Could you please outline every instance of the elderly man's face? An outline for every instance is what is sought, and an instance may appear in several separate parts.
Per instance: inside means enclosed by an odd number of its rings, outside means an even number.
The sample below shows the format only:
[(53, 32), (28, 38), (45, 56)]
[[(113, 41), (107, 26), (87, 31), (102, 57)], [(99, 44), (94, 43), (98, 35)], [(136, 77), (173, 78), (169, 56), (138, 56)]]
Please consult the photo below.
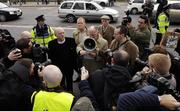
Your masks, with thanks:
[(107, 26), (109, 24), (109, 20), (107, 19), (101, 19), (101, 22), (103, 26)]
[(63, 30), (59, 30), (56, 32), (56, 36), (58, 40), (63, 41), (65, 36), (65, 31)]
[(90, 37), (95, 39), (96, 41), (98, 38), (99, 34), (97, 30), (93, 29), (94, 30), (89, 30), (89, 35)]
[(138, 20), (138, 27), (141, 28), (145, 28), (146, 26), (145, 20), (140, 18)]

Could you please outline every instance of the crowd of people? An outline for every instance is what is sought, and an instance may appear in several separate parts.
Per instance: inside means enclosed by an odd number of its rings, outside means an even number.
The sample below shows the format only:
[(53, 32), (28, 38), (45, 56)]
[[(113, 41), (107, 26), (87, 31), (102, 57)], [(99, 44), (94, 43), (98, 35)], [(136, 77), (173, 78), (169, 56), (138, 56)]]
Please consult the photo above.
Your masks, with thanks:
[[(116, 27), (110, 24), (110, 17), (104, 14), (101, 18), (101, 26), (91, 26), (87, 27), (85, 19), (82, 17), (77, 18), (77, 26), (73, 33), (73, 37), (65, 37), (66, 33), (62, 27), (53, 28), (45, 23), (44, 15), (41, 15), (35, 18), (37, 22), (36, 26), (30, 31), (24, 31), (20, 34), (20, 38), (16, 41), (6, 32), (1, 31), (0, 36), (4, 39), (0, 39), (1, 44), (4, 43), (0, 48), (1, 59), (0, 62), (0, 106), (2, 110), (8, 111), (12, 110), (17, 111), (46, 111), (50, 110), (55, 111), (166, 111), (177, 110), (180, 106), (179, 98), (180, 80), (179, 72), (180, 60), (176, 58), (165, 49), (168, 37), (174, 35), (180, 37), (180, 31), (177, 29), (173, 31), (168, 31), (167, 26), (161, 23), (157, 22), (162, 37), (157, 36), (159, 40), (153, 48), (150, 48), (151, 33), (152, 32), (148, 17), (145, 15), (140, 15), (138, 19), (138, 26), (136, 29), (132, 24), (131, 20), (127, 20), (127, 24), (122, 24)], [(78, 80), (77, 81), (80, 94), (78, 95), (74, 95), (73, 84), (73, 74), (75, 70), (78, 74)], [(14, 44), (5, 50), (6, 42), (10, 42)], [(168, 10), (167, 5), (162, 9), (162, 13)], [(176, 50), (179, 54), (179, 45), (177, 45)], [(6, 37), (12, 38), (5, 41)], [(161, 17), (157, 17), (157, 19), (165, 19)], [(160, 28), (164, 28), (162, 33)], [(162, 16), (161, 12), (158, 16)], [(51, 61), (50, 63), (46, 61)]]

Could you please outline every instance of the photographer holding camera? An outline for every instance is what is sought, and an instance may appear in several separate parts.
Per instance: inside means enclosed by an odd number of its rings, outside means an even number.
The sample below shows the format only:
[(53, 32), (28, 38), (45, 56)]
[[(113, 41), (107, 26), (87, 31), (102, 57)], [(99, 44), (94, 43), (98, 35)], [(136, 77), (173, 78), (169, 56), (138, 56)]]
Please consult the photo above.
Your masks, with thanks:
[(94, 95), (100, 107), (101, 111), (112, 111), (112, 108), (117, 105), (116, 104), (116, 103), (119, 93), (123, 93), (129, 91), (129, 81), (131, 78), (131, 76), (129, 72), (127, 67), (129, 62), (129, 56), (127, 52), (123, 50), (118, 50), (114, 52), (111, 59), (111, 65), (109, 65), (101, 69), (96, 70), (95, 72), (90, 75), (90, 79), (89, 81)]
[(139, 55), (139, 50), (137, 46), (132, 41), (127, 38), (127, 36), (128, 30), (126, 26), (122, 25), (120, 26), (118, 26), (115, 30), (114, 35), (115, 39), (111, 42), (110, 48), (112, 52), (113, 52), (120, 49), (125, 50), (129, 55), (129, 64), (130, 62), (129, 66), (132, 67), (134, 66), (134, 63), (136, 59)]
[[(33, 75), (33, 71), (34, 65), (32, 60), (27, 58), (23, 58), (17, 60), (14, 65), (13, 65), (4, 72), (1, 74), (0, 79), (0, 100), (0, 105), (3, 110), (8, 111), (31, 111), (30, 108), (29, 103), (30, 105), (30, 100), (26, 98), (28, 93), (32, 93), (33, 92), (33, 88), (30, 86), (28, 84), (29, 81), (31, 76)], [(24, 87), (27, 87), (27, 93), (24, 93)], [(13, 55), (14, 51), (12, 51), (10, 55)], [(9, 57), (12, 58), (14, 57)]]
[(22, 58), (30, 58), (34, 61), (32, 62), (39, 62), (41, 63), (46, 61), (47, 59), (47, 54), (46, 54), (48, 50), (46, 47), (40, 47), (40, 46), (39, 44), (35, 44), (33, 45), (32, 41), (30, 41), (32, 40), (26, 37), (22, 38), (19, 38), (21, 39), (17, 40), (16, 44), (16, 48), (20, 49), (21, 51), (20, 53), (22, 54)]
[(169, 56), (167, 55), (162, 54), (158, 53), (154, 53), (156, 54), (151, 54), (148, 58), (148, 66), (150, 67), (144, 67), (142, 71), (136, 73), (133, 77), (131, 81), (132, 82), (137, 82), (137, 84), (136, 84), (138, 88), (140, 88), (147, 85), (153, 85), (153, 81), (151, 81), (155, 75), (156, 76), (163, 77), (168, 80), (169, 84), (170, 82), (169, 88), (172, 89), (176, 89), (176, 79), (175, 79), (173, 74), (169, 73), (169, 72), (171, 65), (171, 61)]
[(6, 29), (0, 29), (0, 58), (2, 58), (8, 55), (9, 51), (13, 49), (12, 48), (16, 47), (15, 46), (15, 41), (13, 37), (11, 36), (10, 32)]
[(142, 5), (143, 13), (143, 14), (148, 16), (148, 18), (151, 18), (152, 17), (152, 13), (154, 6), (153, 2), (151, 1), (153, 0), (147, 0), (144, 2), (146, 3)]
[(141, 15), (138, 20), (138, 29), (136, 30), (132, 25), (132, 23), (127, 24), (129, 35), (129, 36), (134, 43), (138, 46), (139, 50), (139, 58), (145, 60), (146, 60), (145, 56), (146, 58), (145, 48), (149, 48), (150, 42), (151, 33), (149, 21), (148, 17), (144, 15)]

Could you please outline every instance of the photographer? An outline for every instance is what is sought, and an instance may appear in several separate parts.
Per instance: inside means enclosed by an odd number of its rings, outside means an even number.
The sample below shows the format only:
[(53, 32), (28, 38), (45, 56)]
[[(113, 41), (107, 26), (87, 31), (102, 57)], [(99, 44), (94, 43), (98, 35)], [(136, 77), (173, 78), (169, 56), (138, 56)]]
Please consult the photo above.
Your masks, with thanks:
[(15, 46), (15, 42), (14, 38), (13, 38), (8, 30), (4, 29), (0, 29), (0, 58), (2, 58), (8, 55), (9, 51), (13, 49), (12, 48), (16, 47)]
[(33, 47), (33, 45), (31, 39), (27, 38), (19, 38), (21, 39), (17, 40), (16, 44), (16, 48), (20, 49), (21, 51), (22, 52), (18, 52), (22, 54), (22, 58), (30, 58), (35, 62), (39, 62), (41, 63), (47, 60), (46, 54), (47, 50), (48, 49), (44, 47), (40, 47), (40, 45), (36, 44), (35, 43)]
[[(176, 81), (173, 74), (169, 73), (169, 72), (171, 65), (171, 61), (169, 56), (167, 55), (162, 54), (158, 53), (154, 54), (151, 54), (148, 58), (148, 66), (150, 67), (144, 67), (142, 71), (141, 72), (137, 72), (135, 76), (132, 79), (132, 81), (141, 81), (136, 84), (138, 88), (142, 88), (141, 87), (151, 84), (149, 85), (154, 85), (152, 80), (154, 78), (152, 77), (160, 76), (158, 77), (163, 77), (168, 80), (168, 81), (170, 84), (169, 88), (172, 89), (176, 89)], [(159, 90), (161, 90), (160, 88)]]
[(127, 52), (123, 50), (118, 50), (114, 52), (112, 57), (111, 60), (111, 65), (103, 68), (104, 69), (99, 69), (95, 71), (91, 76), (90, 74), (90, 79), (89, 81), (94, 95), (97, 100), (98, 104), (100, 105), (100, 109), (103, 111), (111, 111), (114, 106), (116, 106), (116, 103), (119, 93), (121, 93), (129, 91), (129, 81), (131, 77), (129, 72), (127, 68), (129, 60), (129, 57)]
[(142, 5), (143, 13), (143, 14), (148, 16), (149, 20), (152, 16), (152, 12), (154, 7), (153, 1), (152, 3), (152, 0), (147, 0), (144, 2), (146, 3)]
[(109, 47), (111, 50), (113, 52), (120, 49), (125, 50), (129, 55), (129, 64), (130, 62), (129, 66), (132, 67), (134, 66), (134, 63), (136, 59), (139, 55), (139, 50), (137, 46), (130, 40), (127, 37), (128, 30), (126, 26), (122, 25), (120, 26), (119, 26), (115, 29), (114, 36), (115, 38), (111, 43), (110, 47)]
[[(16, 61), (14, 65), (13, 65), (3, 73), (2, 74), (0, 77), (1, 84), (0, 85), (0, 105), (3, 110), (8, 111), (31, 111), (29, 104), (30, 104), (30, 100), (27, 98), (27, 94), (33, 92), (33, 88), (27, 84), (30, 78), (33, 74), (33, 70), (34, 66), (33, 61), (30, 59), (24, 58)], [(24, 93), (25, 90), (24, 87), (27, 87), (27, 91), (28, 92)], [(14, 53), (13, 51), (10, 53)]]
[(139, 58), (143, 60), (146, 60), (145, 48), (149, 48), (150, 43), (151, 31), (149, 25), (150, 27), (149, 23), (149, 20), (147, 16), (143, 15), (141, 15), (138, 20), (138, 29), (136, 30), (132, 25), (132, 23), (127, 24), (128, 29), (131, 40), (138, 46), (139, 50)]

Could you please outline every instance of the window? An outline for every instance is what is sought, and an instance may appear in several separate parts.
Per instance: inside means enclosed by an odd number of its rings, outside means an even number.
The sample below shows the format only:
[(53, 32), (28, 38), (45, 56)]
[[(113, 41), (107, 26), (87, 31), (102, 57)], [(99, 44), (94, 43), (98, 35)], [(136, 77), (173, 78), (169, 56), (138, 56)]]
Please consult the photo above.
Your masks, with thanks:
[(86, 4), (86, 9), (89, 10), (96, 10), (96, 8), (93, 4), (87, 3)]
[(80, 10), (84, 10), (84, 4), (82, 3), (76, 3), (73, 8), (74, 9)]
[(134, 0), (133, 3), (143, 3), (143, 0)]
[(72, 7), (73, 3), (71, 2), (67, 3), (62, 4), (61, 9), (70, 9)]
[(180, 9), (180, 3), (175, 3), (170, 5), (170, 9)]

